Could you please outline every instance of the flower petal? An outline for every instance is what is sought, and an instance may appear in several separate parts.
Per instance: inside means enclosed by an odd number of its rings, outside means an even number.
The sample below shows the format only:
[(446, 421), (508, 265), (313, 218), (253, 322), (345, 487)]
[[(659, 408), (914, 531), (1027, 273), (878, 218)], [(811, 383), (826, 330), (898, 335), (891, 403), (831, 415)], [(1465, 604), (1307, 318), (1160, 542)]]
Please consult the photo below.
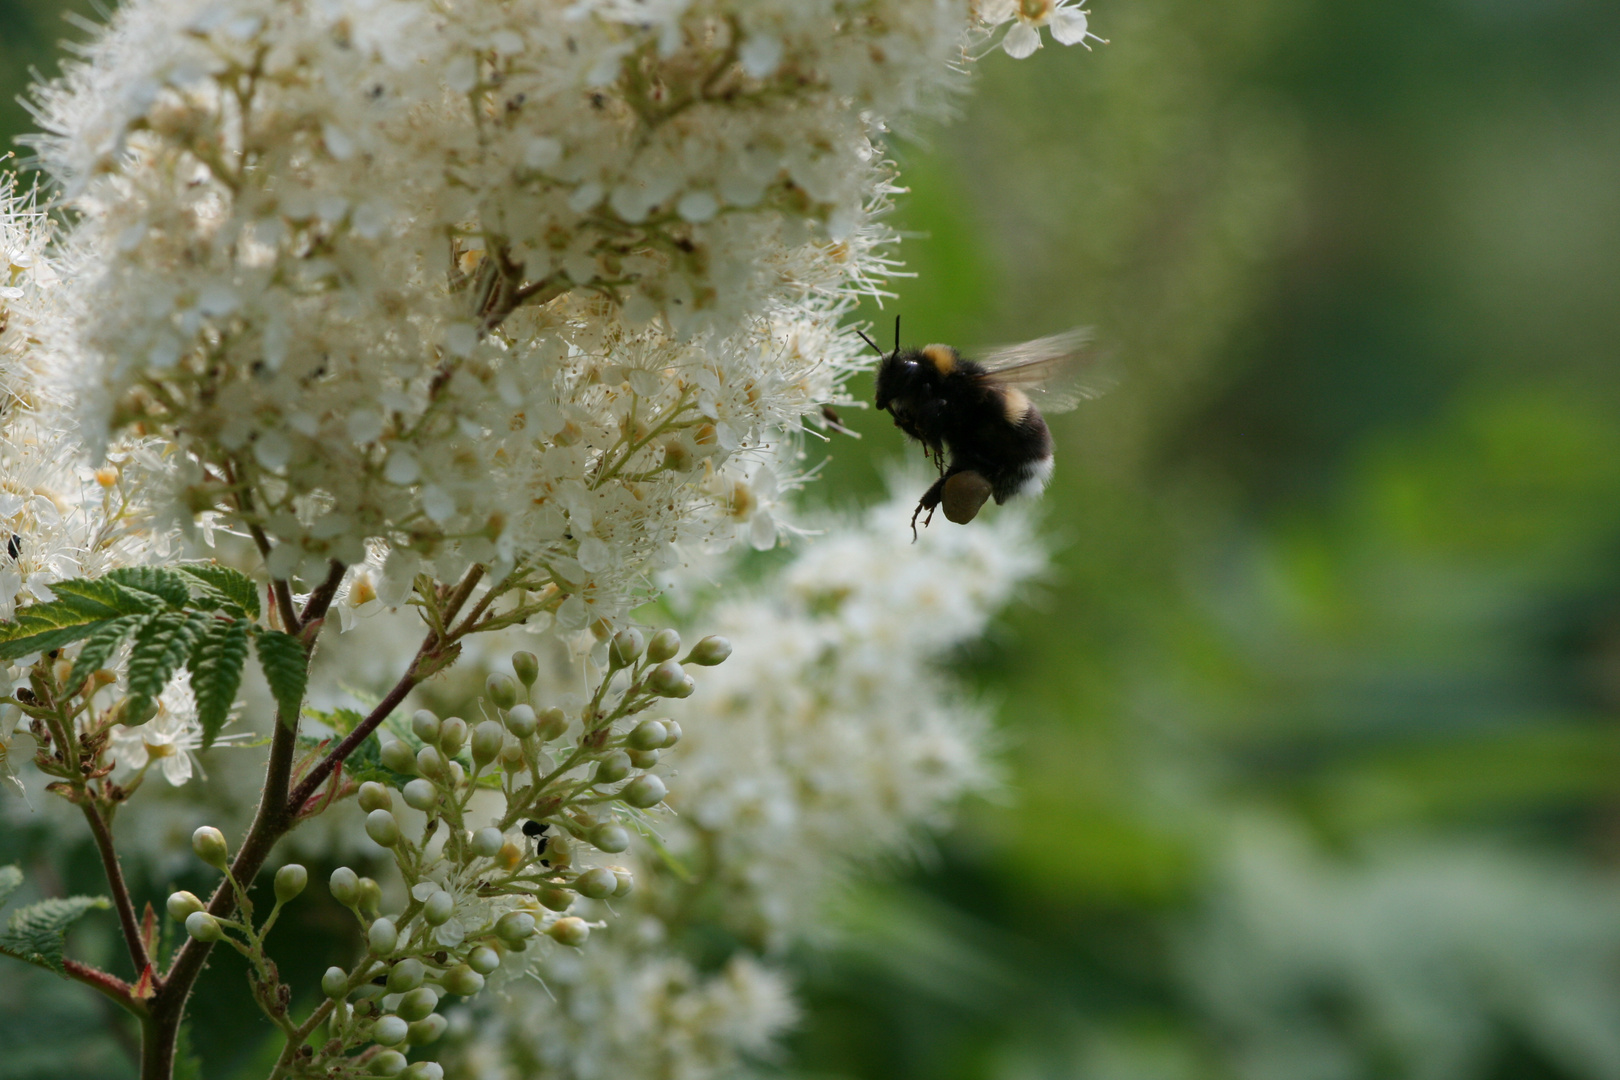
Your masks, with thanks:
[(1011, 28), (1004, 37), (1002, 46), (1007, 54), (1013, 58), (1020, 59), (1028, 57), (1042, 46), (1039, 31), (1035, 28), (1026, 24), (1020, 23)]
[(1088, 13), (1079, 9), (1065, 8), (1054, 13), (1050, 25), (1054, 39), (1065, 46), (1083, 42), (1089, 36), (1088, 21)]

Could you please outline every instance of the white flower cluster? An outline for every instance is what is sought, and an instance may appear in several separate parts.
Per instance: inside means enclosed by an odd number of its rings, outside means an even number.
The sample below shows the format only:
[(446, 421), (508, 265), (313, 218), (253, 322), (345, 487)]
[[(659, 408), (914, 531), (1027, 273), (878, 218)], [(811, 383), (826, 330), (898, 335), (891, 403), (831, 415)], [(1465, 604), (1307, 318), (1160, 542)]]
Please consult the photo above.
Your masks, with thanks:
[(61, 289), (61, 281), (46, 252), (51, 226), (32, 193), (19, 190), (14, 175), (0, 172), (0, 619), (11, 618), (18, 604), (50, 599), (49, 584), (70, 577), (93, 577), (114, 566), (131, 564), (167, 550), (167, 537), (150, 535), (131, 472), (141, 473), (154, 462), (149, 452), (127, 443), (115, 449), (101, 468), (93, 469), (67, 426), (67, 417), (46, 386), (41, 336), (45, 319)]
[(977, 16), (966, 0), (606, 0), (431, 3), (426, 0), (133, 0), (60, 83), (40, 91), (40, 155), (81, 217), (65, 244), (74, 269), (48, 344), (59, 381), (79, 394), (92, 442), (136, 425), (177, 439), (191, 465), (171, 464), (171, 500), (183, 519), (215, 509), (279, 542), (271, 572), (318, 580), (331, 558), (354, 564), (377, 539), (389, 544), (398, 581), (425, 570), (448, 580), (470, 563), (541, 565), (572, 603), (561, 616), (575, 627), (621, 614), (653, 570), (694, 547), (744, 537), (760, 548), (774, 544), (769, 460), (864, 361), (839, 322), (884, 273), (886, 231), (872, 221), (891, 189), (875, 136), (935, 98), (957, 76), (971, 34), (1019, 11)]
[[(1045, 564), (1027, 518), (1013, 511), (968, 529), (932, 530), (913, 546), (908, 525), (912, 500), (904, 495), (872, 509), (864, 522), (835, 525), (747, 599), (729, 601), (696, 617), (735, 643), (727, 663), (706, 673), (697, 696), (665, 704), (686, 733), (667, 758), (678, 777), (666, 800), (676, 814), (657, 823), (668, 858), (638, 858), (635, 893), (612, 905), (618, 916), (601, 935), (602, 947), (548, 958), (540, 969), (545, 989), (525, 980), (508, 984), (501, 1001), (487, 1003), (499, 1020), (462, 1048), (469, 1075), (504, 1077), (534, 1074), (574, 1078), (641, 1075), (692, 1077), (722, 1074), (763, 1050), (793, 1016), (780, 976), (753, 960), (713, 976), (695, 976), (679, 954), (682, 931), (693, 921), (715, 920), (765, 958), (818, 932), (825, 903), (853, 870), (908, 851), (925, 829), (939, 826), (962, 795), (990, 783), (985, 712), (940, 665), (950, 650), (982, 634), (989, 619)], [(739, 972), (746, 972), (752, 1006), (712, 1007), (717, 998), (734, 999)]]

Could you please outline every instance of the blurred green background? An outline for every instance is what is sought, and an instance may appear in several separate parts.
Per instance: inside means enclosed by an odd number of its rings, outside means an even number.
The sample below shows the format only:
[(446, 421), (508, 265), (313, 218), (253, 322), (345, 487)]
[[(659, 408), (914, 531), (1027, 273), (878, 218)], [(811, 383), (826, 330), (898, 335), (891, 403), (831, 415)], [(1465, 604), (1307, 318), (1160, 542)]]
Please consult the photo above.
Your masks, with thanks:
[[(1092, 27), (1112, 42), (1087, 52), (1050, 46), (1025, 63), (989, 56), (956, 124), (926, 128), (893, 147), (910, 190), (896, 214), (911, 272), (877, 321), (903, 313), (907, 338), (971, 346), (1094, 324), (1125, 377), (1117, 392), (1056, 421), (1060, 470), (1044, 504), (1055, 571), (954, 668), (998, 704), (1008, 769), (998, 797), (975, 805), (929, 863), (845, 897), (838, 943), (797, 958), (809, 1010), (781, 1070), (800, 1077), (901, 1080), (1539, 1080), (1620, 1077), (1620, 277), (1620, 7), (1601, 0), (1096, 0)], [(0, 0), (0, 98), (9, 103), (65, 30), (50, 0)], [(885, 464), (906, 452), (884, 418), (851, 415), (864, 440), (842, 444), (814, 499), (851, 504), (875, 497)], [(26, 113), (5, 104), (0, 134), (25, 129)], [(0, 1075), (49, 1075), (7, 1062)]]

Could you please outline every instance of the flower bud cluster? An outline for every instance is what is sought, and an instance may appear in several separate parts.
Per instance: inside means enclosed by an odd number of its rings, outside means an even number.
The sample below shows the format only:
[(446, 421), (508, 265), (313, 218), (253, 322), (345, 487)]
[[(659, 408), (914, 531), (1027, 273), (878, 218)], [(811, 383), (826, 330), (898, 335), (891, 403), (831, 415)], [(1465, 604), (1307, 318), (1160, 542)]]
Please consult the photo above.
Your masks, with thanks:
[[(390, 1054), (436, 1041), (445, 1031), (441, 1000), (476, 995), (504, 965), (520, 969), (548, 945), (577, 948), (590, 941), (594, 903), (629, 897), (636, 884), (629, 869), (594, 861), (627, 850), (640, 820), (668, 796), (666, 781), (654, 772), (661, 754), (682, 740), (677, 721), (642, 716), (655, 705), (691, 695), (695, 683), (683, 666), (715, 666), (731, 652), (725, 639), (705, 638), (684, 654), (679, 633), (625, 628), (610, 640), (607, 665), (588, 704), (572, 714), (534, 700), (539, 661), (526, 651), (512, 656), (513, 677), (497, 672), (485, 681), (480, 706), (485, 716), (474, 722), (424, 709), (388, 721), (380, 756), (386, 771), (354, 789), (367, 837), (391, 854), (412, 898), (402, 911), (384, 913), (378, 884), (343, 866), (333, 872), (327, 885), (333, 898), (354, 912), (363, 930), (365, 953), (351, 968), (330, 968), (321, 985), (333, 1003), (333, 1035), (345, 1054), (370, 1043)], [(301, 868), (284, 867), (276, 879), (277, 898), (297, 896), (307, 879)], [(195, 842), (199, 855), (217, 863), (227, 856), (223, 837), (205, 828)], [(191, 907), (180, 893), (170, 901), (171, 913), (193, 919)], [(499, 794), (504, 809), (489, 819), (489, 794)]]

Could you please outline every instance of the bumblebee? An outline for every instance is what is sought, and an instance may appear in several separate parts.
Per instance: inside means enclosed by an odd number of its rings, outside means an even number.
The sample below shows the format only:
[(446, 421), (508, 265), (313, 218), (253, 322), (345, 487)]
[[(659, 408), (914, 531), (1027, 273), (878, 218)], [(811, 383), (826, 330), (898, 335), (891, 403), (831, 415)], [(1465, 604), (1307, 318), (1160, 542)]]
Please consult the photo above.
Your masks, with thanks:
[(1053, 473), (1053, 440), (1042, 413), (1062, 412), (1106, 389), (1101, 379), (1083, 380), (1095, 357), (1089, 330), (1079, 329), (987, 352), (980, 360), (965, 359), (951, 346), (940, 344), (901, 350), (897, 318), (894, 350), (886, 355), (863, 332), (861, 336), (882, 357), (876, 376), (876, 407), (891, 414), (897, 428), (922, 445), (940, 477), (921, 497), (910, 522), (916, 539), (917, 517), (925, 512), (924, 527), (942, 505), (947, 519), (960, 525), (971, 521), (991, 496), (998, 505), (1015, 496), (1040, 494)]

